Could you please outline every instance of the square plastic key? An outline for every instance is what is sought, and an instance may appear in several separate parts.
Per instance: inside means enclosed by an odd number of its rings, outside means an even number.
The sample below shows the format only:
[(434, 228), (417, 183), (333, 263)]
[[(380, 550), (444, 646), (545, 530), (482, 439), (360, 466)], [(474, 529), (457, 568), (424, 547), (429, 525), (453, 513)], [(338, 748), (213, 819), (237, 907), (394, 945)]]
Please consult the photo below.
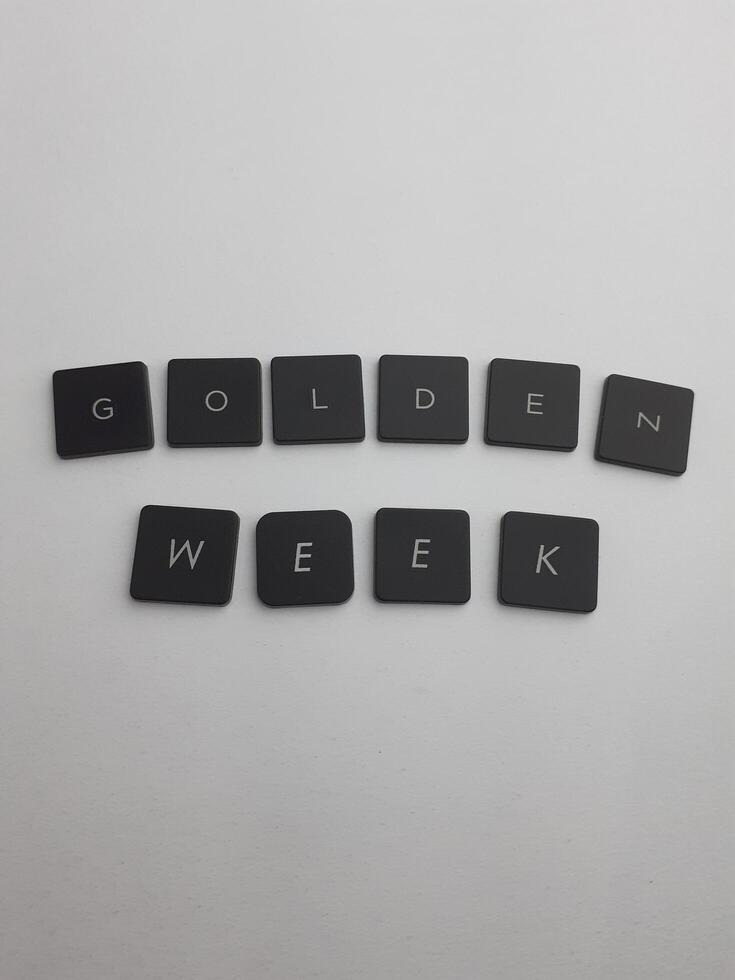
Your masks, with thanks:
[(295, 512), (275, 512), (264, 515), (258, 522), (256, 530), (257, 588), (260, 599), (269, 606), (285, 606), (335, 604), (343, 603), (352, 595), (354, 587), (352, 525), (348, 515), (336, 510)]
[(256, 358), (212, 358), (208, 359), (172, 359), (168, 365), (167, 434), (169, 445), (175, 447), (238, 446), (255, 446), (262, 442), (261, 364)]
[(355, 355), (274, 357), (271, 362), (273, 435), (275, 443), (288, 444), (362, 441), (365, 435), (362, 372), (360, 357)]
[(592, 612), (597, 606), (598, 555), (599, 525), (593, 519), (515, 512), (509, 512), (502, 518), (498, 584), (498, 599), (505, 604), (537, 608), (581, 612)]
[(598, 460), (673, 475), (680, 475), (686, 472), (694, 396), (692, 389), (617, 375), (607, 377), (603, 392), (595, 456)]
[(239, 525), (238, 514), (224, 510), (148, 505), (141, 510), (129, 593), (134, 599), (185, 603), (223, 605), (229, 602), (232, 594)]
[(60, 370), (53, 373), (53, 389), (57, 454), (63, 458), (74, 458), (151, 449), (154, 441), (147, 366), (140, 361), (134, 362)]
[(488, 373), (485, 440), (489, 444), (562, 451), (571, 451), (577, 446), (580, 379), (580, 370), (576, 365), (496, 358), (491, 362)]
[(374, 591), (377, 599), (388, 602), (465, 603), (470, 599), (470, 528), (469, 515), (461, 510), (401, 509), (383, 508), (377, 512), (375, 523), (375, 554)]
[(445, 356), (383, 355), (379, 365), (379, 408), (378, 437), (383, 441), (440, 443), (463, 443), (467, 441), (469, 428), (469, 398), (468, 363), (465, 357)]

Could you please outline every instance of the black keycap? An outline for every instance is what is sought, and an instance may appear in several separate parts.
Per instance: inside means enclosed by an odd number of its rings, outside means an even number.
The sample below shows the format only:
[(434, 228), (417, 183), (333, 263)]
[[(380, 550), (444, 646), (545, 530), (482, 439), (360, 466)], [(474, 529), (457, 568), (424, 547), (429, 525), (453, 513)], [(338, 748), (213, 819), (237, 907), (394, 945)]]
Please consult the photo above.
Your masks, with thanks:
[(108, 365), (62, 370), (53, 373), (53, 388), (57, 453), (64, 459), (151, 449), (154, 441), (147, 367), (141, 361)]
[(691, 389), (617, 375), (607, 377), (603, 392), (595, 456), (597, 460), (679, 476), (686, 471), (694, 395)]
[(260, 599), (269, 606), (283, 606), (336, 604), (344, 602), (352, 595), (354, 587), (352, 525), (348, 515), (336, 510), (323, 511), (277, 512), (264, 515), (258, 522), (256, 532), (257, 572), (257, 588)]
[(469, 428), (469, 398), (468, 363), (466, 358), (453, 356), (421, 356), (383, 355), (379, 364), (379, 405), (378, 438), (384, 441), (443, 443), (462, 443), (467, 441)]
[(382, 601), (405, 602), (464, 603), (470, 599), (470, 532), (469, 515), (461, 510), (400, 509), (385, 508), (377, 511), (375, 523), (375, 556), (374, 589), (376, 598)]
[(229, 602), (232, 592), (239, 525), (238, 515), (228, 510), (222, 510), (148, 505), (141, 510), (129, 593), (134, 599), (201, 604), (223, 605)]
[(509, 512), (502, 518), (498, 586), (498, 598), (503, 604), (579, 612), (592, 612), (597, 604), (598, 547), (599, 527), (596, 521), (591, 519), (516, 512)]
[(577, 446), (579, 405), (580, 369), (575, 365), (498, 358), (491, 362), (488, 374), (485, 441), (489, 444), (562, 451), (572, 451)]
[(214, 358), (210, 359), (172, 359), (168, 366), (168, 406), (167, 411), (168, 443), (174, 447), (233, 446), (253, 446), (262, 443), (261, 364), (256, 358)]
[(271, 365), (273, 430), (274, 442), (282, 444), (341, 442), (362, 441), (365, 433), (361, 359), (356, 355), (328, 355), (324, 356), (293, 356), (272, 358)]

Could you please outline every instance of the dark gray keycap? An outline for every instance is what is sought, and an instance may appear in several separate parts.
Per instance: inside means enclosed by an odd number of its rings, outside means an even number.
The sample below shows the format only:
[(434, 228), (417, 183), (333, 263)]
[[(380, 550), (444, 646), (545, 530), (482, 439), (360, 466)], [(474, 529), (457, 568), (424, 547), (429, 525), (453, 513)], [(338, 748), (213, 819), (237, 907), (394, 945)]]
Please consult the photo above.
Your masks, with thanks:
[(56, 441), (57, 453), (63, 458), (73, 458), (151, 449), (154, 441), (147, 366), (141, 362), (124, 363), (54, 371), (53, 384)]
[(597, 606), (598, 552), (599, 527), (596, 521), (591, 519), (518, 512), (509, 512), (502, 518), (498, 584), (498, 598), (503, 604), (579, 612), (592, 612)]
[(488, 373), (485, 439), (488, 444), (562, 451), (571, 451), (577, 446), (579, 405), (580, 371), (576, 365), (497, 358), (491, 362)]
[(238, 446), (255, 446), (262, 442), (261, 364), (256, 358), (208, 358), (204, 359), (172, 359), (168, 365), (167, 434), (169, 445), (176, 447)]
[(694, 396), (692, 389), (617, 375), (607, 377), (603, 392), (595, 456), (598, 460), (673, 475), (680, 475), (686, 472)]
[(275, 443), (288, 444), (362, 441), (365, 436), (362, 371), (360, 358), (356, 355), (274, 357), (271, 362), (273, 435)]
[(258, 522), (256, 531), (257, 587), (259, 597), (266, 605), (277, 606), (336, 604), (344, 602), (352, 595), (354, 587), (352, 525), (348, 516), (337, 509), (319, 511), (277, 512), (266, 514)]
[(465, 603), (470, 599), (470, 528), (469, 515), (461, 510), (402, 509), (384, 508), (377, 512), (375, 522), (375, 553), (374, 590), (376, 598), (382, 601), (392, 602)]
[(129, 593), (134, 599), (186, 603), (222, 605), (230, 601), (232, 592), (239, 526), (239, 518), (233, 511), (223, 510), (148, 505), (141, 510)]
[(469, 428), (469, 396), (468, 363), (466, 358), (453, 356), (425, 356), (383, 355), (379, 365), (379, 408), (378, 437), (384, 441), (440, 443), (462, 443), (467, 441)]

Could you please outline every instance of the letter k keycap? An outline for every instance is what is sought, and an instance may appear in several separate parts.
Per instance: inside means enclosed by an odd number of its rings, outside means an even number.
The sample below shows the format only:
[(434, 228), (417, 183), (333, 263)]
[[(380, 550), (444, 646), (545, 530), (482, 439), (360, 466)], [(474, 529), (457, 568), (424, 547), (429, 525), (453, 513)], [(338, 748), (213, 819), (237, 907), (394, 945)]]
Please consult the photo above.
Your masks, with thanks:
[(502, 520), (498, 583), (498, 598), (502, 604), (580, 612), (589, 612), (595, 609), (597, 602), (598, 549), (599, 527), (593, 519), (514, 512), (508, 512)]

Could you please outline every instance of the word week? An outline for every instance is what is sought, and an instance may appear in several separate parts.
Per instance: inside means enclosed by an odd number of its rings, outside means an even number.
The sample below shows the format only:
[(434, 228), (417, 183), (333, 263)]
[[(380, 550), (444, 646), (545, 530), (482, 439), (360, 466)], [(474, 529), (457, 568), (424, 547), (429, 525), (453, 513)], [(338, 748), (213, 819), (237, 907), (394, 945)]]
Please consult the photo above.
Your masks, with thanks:
[[(140, 514), (130, 588), (133, 599), (223, 605), (232, 597), (240, 518), (233, 511), (146, 505)], [(511, 512), (502, 518), (497, 595), (503, 604), (590, 613), (597, 605), (598, 523), (592, 519)], [(268, 513), (257, 523), (255, 549), (258, 597), (270, 607), (339, 604), (349, 600), (354, 590), (352, 523), (347, 515), (337, 510)], [(470, 600), (470, 518), (464, 510), (382, 509), (375, 515), (374, 594), (382, 602), (465, 603)]]

